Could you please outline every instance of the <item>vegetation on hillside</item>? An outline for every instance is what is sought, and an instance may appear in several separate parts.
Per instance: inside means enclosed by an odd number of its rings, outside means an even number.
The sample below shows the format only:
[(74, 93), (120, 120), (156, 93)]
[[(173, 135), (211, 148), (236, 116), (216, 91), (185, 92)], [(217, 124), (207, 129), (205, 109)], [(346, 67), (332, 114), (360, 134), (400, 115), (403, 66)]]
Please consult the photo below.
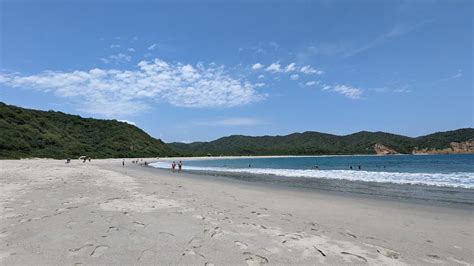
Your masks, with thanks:
[(174, 151), (161, 141), (153, 138), (137, 127), (126, 123), (113, 120), (103, 120), (88, 118), (51, 111), (41, 111), (26, 109), (0, 103), (0, 158), (29, 158), (33, 157), (60, 158), (75, 158), (84, 155), (94, 158), (143, 157), (151, 157), (177, 155)]
[(266, 136), (254, 137), (237, 135), (221, 138), (210, 142), (178, 143), (166, 144), (159, 140), (153, 138), (135, 126), (114, 120), (103, 120), (88, 118), (51, 111), (38, 111), (7, 105), (0, 102), (0, 158), (28, 158), (35, 157), (58, 158), (75, 158), (84, 155), (94, 158), (147, 157), (181, 156), (232, 155), (318, 155), (341, 154), (374, 154), (374, 144), (381, 144), (400, 153), (411, 153), (416, 149), (442, 149), (450, 147), (450, 142), (459, 142), (474, 140), (474, 129), (470, 128), (441, 132), (415, 138), (381, 132), (368, 132), (364, 131), (344, 136), (340, 136), (316, 132), (296, 133), (284, 136)]
[(180, 143), (171, 143), (170, 146), (181, 154), (189, 156), (203, 156), (211, 154), (215, 156), (224, 155), (308, 155), (351, 154), (375, 154), (374, 145), (377, 143), (382, 144), (401, 153), (410, 154), (416, 148), (442, 149), (450, 147), (450, 142), (459, 142), (474, 139), (474, 129), (469, 128), (452, 131), (442, 132), (415, 138), (381, 132), (368, 132), (364, 131), (344, 136), (340, 136), (316, 132), (312, 132), (296, 133), (284, 136), (270, 136), (254, 137), (237, 135), (222, 138), (209, 142), (196, 142), (188, 144)]

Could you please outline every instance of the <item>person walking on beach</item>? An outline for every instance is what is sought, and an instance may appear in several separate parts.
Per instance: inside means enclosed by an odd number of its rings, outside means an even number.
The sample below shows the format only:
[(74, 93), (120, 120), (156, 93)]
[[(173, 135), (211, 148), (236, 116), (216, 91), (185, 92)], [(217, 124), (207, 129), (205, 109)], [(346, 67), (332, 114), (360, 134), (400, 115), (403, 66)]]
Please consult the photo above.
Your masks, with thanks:
[(172, 169), (172, 172), (175, 172), (176, 164), (173, 160), (172, 166), (171, 164), (172, 168), (171, 166)]
[(123, 159), (122, 162), (122, 167), (124, 167), (125, 163), (125, 159)]
[(178, 172), (181, 172), (182, 168), (182, 164), (183, 166), (182, 161), (179, 161), (178, 166)]

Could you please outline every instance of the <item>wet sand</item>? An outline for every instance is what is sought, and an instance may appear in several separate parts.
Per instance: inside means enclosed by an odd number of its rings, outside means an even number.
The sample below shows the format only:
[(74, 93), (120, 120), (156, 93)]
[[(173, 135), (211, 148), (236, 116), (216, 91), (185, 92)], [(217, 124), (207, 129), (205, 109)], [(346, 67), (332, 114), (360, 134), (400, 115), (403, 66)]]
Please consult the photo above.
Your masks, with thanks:
[(249, 264), (370, 264), (374, 265), (419, 264), (437, 263), (455, 265), (468, 265), (474, 263), (472, 251), (474, 244), (474, 207), (470, 205), (457, 205), (389, 200), (346, 194), (273, 187), (196, 174), (178, 173), (143, 167), (128, 162), (123, 168), (120, 160), (108, 159), (84, 163), (74, 160), (69, 164), (54, 160), (0, 161), (0, 265), (21, 264), (192, 264), (196, 265)]

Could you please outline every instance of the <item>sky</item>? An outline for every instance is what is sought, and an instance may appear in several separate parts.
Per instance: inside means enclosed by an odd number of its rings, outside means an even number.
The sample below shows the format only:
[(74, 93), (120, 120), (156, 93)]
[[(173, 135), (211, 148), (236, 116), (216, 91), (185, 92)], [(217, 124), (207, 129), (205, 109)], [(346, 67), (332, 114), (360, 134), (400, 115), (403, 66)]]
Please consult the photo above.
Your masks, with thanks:
[(208, 141), (232, 134), (254, 135), (283, 135), (295, 132), (314, 131), (343, 135), (361, 131), (383, 131), (411, 136), (419, 136), (435, 132), (474, 126), (473, 63), (474, 2), (469, 0), (437, 1), (432, 0), (406, 1), (106, 1), (0, 1), (0, 102), (28, 108), (57, 111), (102, 119), (115, 119), (136, 125), (154, 137), (170, 142)]

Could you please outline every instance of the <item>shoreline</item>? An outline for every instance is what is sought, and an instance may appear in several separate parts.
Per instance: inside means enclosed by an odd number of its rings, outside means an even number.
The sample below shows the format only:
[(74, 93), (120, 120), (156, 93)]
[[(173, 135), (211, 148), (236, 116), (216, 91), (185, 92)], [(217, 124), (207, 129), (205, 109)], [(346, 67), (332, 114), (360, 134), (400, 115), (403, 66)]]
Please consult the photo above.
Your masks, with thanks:
[[(466, 209), (474, 211), (474, 204), (471, 202), (461, 202), (445, 201), (421, 198), (415, 198), (381, 195), (380, 195), (347, 191), (335, 190), (330, 190), (318, 187), (288, 186), (270, 182), (265, 182), (251, 181), (239, 178), (235, 175), (226, 175), (225, 173), (221, 172), (183, 170), (181, 173), (175, 173), (175, 174), (188, 179), (197, 179), (209, 182), (220, 182), (229, 184), (233, 184), (241, 186), (263, 188), (263, 189), (268, 188), (277, 191), (287, 191), (295, 193), (316, 194), (332, 197), (341, 197), (348, 200), (355, 199), (374, 201), (389, 202), (393, 204), (401, 203), (406, 204), (413, 204), (421, 206), (425, 205), (428, 206)], [(143, 171), (155, 172), (159, 174), (172, 174), (170, 170), (161, 168), (156, 168), (152, 166), (143, 166)], [(344, 182), (355, 182), (363, 184), (367, 182), (361, 181), (348, 181), (342, 180)], [(408, 184), (394, 184), (401, 186), (415, 186)], [(469, 189), (461, 189), (470, 192), (472, 191)]]

